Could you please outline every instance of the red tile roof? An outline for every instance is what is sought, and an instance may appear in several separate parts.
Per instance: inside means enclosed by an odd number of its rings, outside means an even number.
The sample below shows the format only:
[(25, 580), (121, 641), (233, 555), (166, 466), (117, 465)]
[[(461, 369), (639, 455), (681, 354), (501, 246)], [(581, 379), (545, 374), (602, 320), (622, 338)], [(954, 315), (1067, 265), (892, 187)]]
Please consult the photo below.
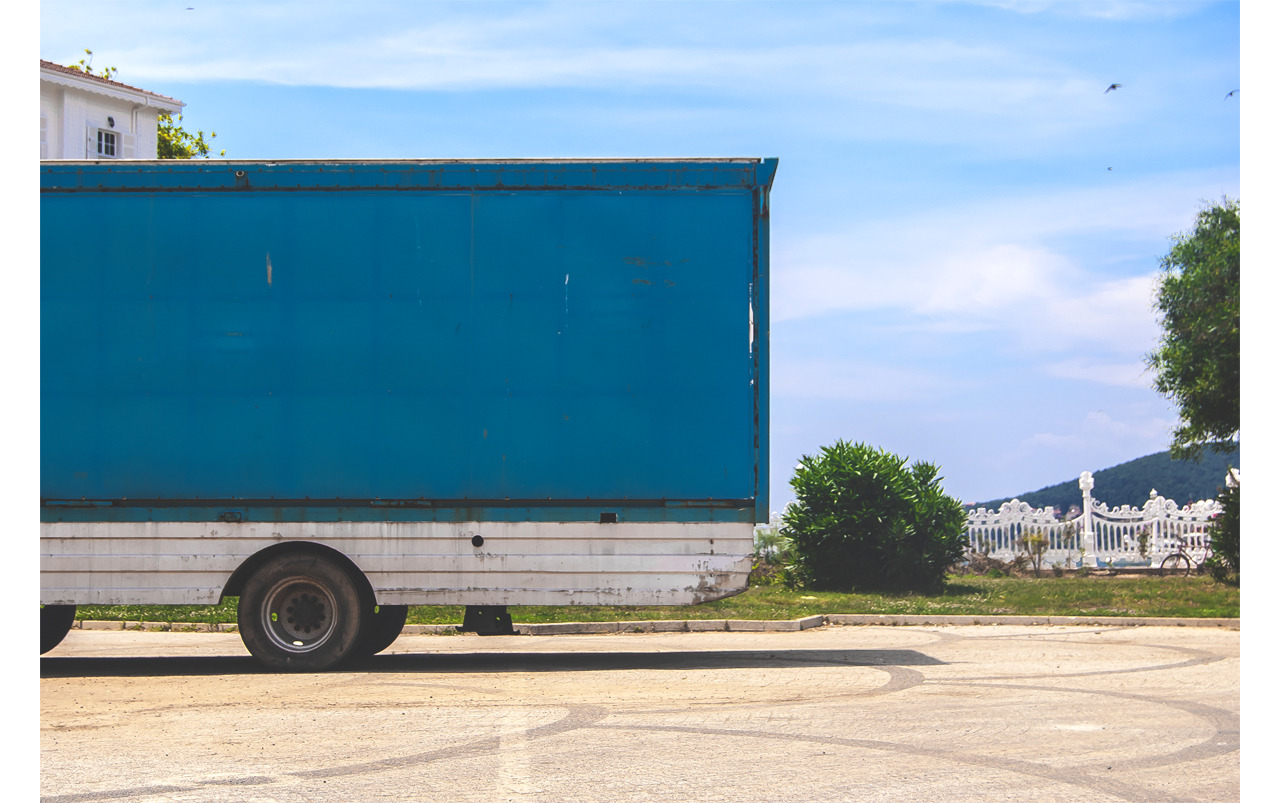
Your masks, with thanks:
[(75, 68), (68, 67), (41, 59), (40, 68), (46, 69), (95, 81), (110, 86), (142, 93), (168, 101), (178, 105), (185, 105), (180, 101), (171, 97), (148, 91), (132, 86), (90, 74)]

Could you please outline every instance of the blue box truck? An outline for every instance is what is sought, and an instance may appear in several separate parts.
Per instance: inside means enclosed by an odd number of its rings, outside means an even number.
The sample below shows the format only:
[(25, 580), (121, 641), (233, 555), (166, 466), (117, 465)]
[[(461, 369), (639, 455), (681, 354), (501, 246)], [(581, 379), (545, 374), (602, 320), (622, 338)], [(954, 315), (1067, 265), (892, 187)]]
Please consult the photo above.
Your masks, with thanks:
[(511, 633), (508, 605), (695, 605), (746, 589), (755, 522), (767, 521), (769, 195), (775, 159), (607, 160), (43, 161), (41, 169), (41, 653), (55, 646), (72, 626), (76, 605), (211, 604), (237, 596), (239, 632), (252, 655), (276, 669), (319, 670), (387, 648), (401, 631), (409, 604), (467, 605), (464, 629)]

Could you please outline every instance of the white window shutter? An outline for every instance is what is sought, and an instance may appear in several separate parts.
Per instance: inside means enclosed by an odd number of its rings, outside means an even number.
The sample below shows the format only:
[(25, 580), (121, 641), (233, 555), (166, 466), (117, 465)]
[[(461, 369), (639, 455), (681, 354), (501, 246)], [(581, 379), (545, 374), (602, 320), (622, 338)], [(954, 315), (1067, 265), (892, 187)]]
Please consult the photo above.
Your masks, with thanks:
[(86, 140), (85, 159), (98, 159), (97, 148), (97, 126), (92, 124), (86, 125)]
[(40, 159), (48, 159), (48, 122), (46, 117), (41, 116), (40, 121)]
[(118, 149), (117, 158), (130, 159), (135, 158), (135, 146), (136, 136), (132, 134), (119, 133), (118, 137), (118, 141), (117, 145)]

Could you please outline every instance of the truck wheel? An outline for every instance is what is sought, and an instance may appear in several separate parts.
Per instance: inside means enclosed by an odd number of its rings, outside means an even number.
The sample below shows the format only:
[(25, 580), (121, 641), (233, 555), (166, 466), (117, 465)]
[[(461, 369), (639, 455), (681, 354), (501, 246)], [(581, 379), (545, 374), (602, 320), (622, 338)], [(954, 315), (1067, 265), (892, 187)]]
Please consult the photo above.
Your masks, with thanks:
[(373, 613), (365, 617), (360, 642), (350, 657), (357, 658), (372, 656), (388, 648), (398, 637), (402, 631), (407, 618), (408, 605), (395, 606), (383, 605), (375, 607)]
[(58, 645), (68, 633), (75, 621), (76, 605), (42, 605), (40, 611), (40, 654), (45, 654)]
[(245, 646), (260, 662), (272, 669), (296, 671), (322, 671), (346, 658), (358, 644), (364, 617), (357, 584), (344, 568), (332, 560), (317, 554), (294, 553), (274, 558), (259, 568), (247, 581), (239, 600), (237, 615), (239, 630)]

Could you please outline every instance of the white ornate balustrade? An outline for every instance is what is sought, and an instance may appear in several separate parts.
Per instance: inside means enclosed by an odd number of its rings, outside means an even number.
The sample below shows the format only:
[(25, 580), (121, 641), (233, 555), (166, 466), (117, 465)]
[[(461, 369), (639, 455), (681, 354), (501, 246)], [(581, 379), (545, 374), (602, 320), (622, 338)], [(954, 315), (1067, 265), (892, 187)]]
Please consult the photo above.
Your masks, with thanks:
[[(1123, 505), (1113, 509), (1092, 498), (1093, 479), (1090, 472), (1082, 472), (1080, 479), (1083, 506), (1081, 516), (1059, 521), (1052, 508), (1035, 508), (1016, 499), (1003, 504), (996, 511), (980, 508), (969, 513), (967, 531), (970, 544), (974, 551), (1009, 561), (1023, 550), (1018, 540), (1036, 531), (1049, 539), (1042, 563), (1045, 568), (1056, 564), (1068, 567), (1108, 565), (1158, 565), (1165, 556), (1177, 550), (1179, 538), (1186, 539), (1192, 553), (1203, 552), (1208, 542), (1207, 525), (1222, 510), (1217, 500), (1202, 500), (1181, 508), (1152, 489), (1150, 499), (1140, 508)], [(1238, 485), (1240, 472), (1233, 469), (1227, 480), (1227, 485)]]

